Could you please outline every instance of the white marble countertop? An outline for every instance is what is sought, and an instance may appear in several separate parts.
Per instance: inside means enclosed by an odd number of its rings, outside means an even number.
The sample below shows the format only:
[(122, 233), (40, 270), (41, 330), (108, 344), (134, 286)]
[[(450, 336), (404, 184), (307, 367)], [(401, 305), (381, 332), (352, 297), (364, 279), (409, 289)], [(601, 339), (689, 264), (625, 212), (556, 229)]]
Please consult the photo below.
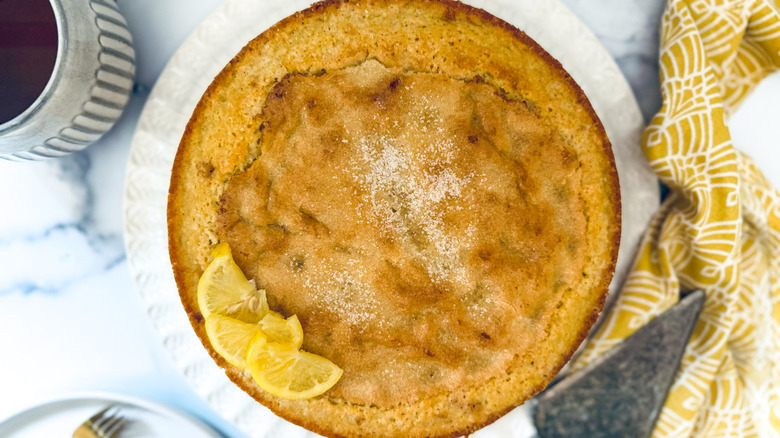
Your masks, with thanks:
[[(28, 406), (76, 391), (107, 391), (152, 399), (189, 411), (209, 422), (228, 437), (243, 436), (233, 427), (218, 417), (187, 385), (172, 364), (144, 312), (129, 272), (123, 239), (123, 191), (126, 163), (134, 130), (146, 98), (169, 58), (190, 32), (220, 4), (222, 0), (118, 0), (134, 36), (137, 55), (137, 78), (130, 104), (118, 123), (99, 141), (80, 153), (52, 161), (15, 163), (0, 161), (0, 267), (0, 352), (0, 421)], [(634, 90), (646, 121), (661, 105), (657, 68), (658, 30), (664, 0), (562, 0), (593, 31), (615, 59)], [(769, 178), (780, 187), (780, 151), (778, 147), (780, 111), (774, 103), (780, 96), (780, 77), (776, 75), (763, 83), (731, 122), (735, 144), (755, 156)]]

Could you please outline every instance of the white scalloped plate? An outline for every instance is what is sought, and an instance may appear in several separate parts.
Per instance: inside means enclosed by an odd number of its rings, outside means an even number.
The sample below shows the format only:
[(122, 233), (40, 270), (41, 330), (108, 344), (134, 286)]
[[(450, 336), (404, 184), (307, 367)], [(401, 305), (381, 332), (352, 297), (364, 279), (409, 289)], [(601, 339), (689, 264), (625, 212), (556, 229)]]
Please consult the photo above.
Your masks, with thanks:
[[(129, 265), (148, 314), (175, 363), (191, 386), (222, 416), (252, 437), (304, 437), (312, 434), (277, 417), (230, 382), (208, 355), (192, 330), (179, 299), (168, 256), (166, 220), (167, 191), (173, 159), (185, 126), (197, 102), (213, 78), (248, 41), (281, 19), (310, 5), (311, 0), (228, 0), (201, 24), (172, 57), (153, 89), (142, 112), (132, 144), (126, 176), (125, 199), (125, 234)], [(613, 145), (622, 191), (623, 232), (616, 273), (610, 290), (612, 299), (625, 278), (641, 236), (659, 204), (658, 182), (647, 164), (639, 145), (643, 124), (641, 113), (629, 86), (609, 54), (579, 19), (556, 0), (468, 0), (469, 4), (482, 8), (523, 30), (558, 60), (584, 90), (600, 118)], [(521, 406), (474, 436), (532, 436), (533, 432), (527, 406)]]

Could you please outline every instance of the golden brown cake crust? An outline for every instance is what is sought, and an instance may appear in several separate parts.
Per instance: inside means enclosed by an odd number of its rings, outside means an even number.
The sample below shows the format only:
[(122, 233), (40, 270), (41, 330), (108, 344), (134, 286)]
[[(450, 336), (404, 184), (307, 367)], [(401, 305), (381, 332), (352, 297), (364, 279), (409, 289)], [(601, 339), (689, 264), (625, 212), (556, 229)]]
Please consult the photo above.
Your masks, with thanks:
[[(620, 218), (619, 188), (609, 141), (585, 96), (559, 64), (523, 33), (483, 11), (450, 1), (331, 0), (287, 18), (249, 43), (214, 80), (189, 121), (172, 170), (168, 215), (171, 260), (183, 304), (203, 345), (237, 385), (282, 417), (321, 434), (332, 436), (458, 436), (487, 425), (543, 388), (573, 354), (600, 312), (617, 256)], [(340, 382), (322, 397), (303, 401), (283, 400), (260, 391), (247, 373), (229, 365), (210, 348), (197, 307), (196, 287), (212, 246), (228, 240), (241, 269), (268, 293), (272, 306), (286, 314), (298, 313), (306, 334), (304, 348), (329, 358), (346, 370)]]

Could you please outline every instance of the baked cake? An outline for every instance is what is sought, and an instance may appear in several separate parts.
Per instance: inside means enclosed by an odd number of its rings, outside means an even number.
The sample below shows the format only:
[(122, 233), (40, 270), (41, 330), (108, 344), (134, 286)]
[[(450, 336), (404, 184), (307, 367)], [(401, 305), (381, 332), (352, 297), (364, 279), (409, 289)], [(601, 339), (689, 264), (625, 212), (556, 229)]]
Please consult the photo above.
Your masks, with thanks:
[[(290, 16), (252, 40), (213, 81), (196, 108), (184, 134), (173, 166), (168, 209), (170, 255), (182, 302), (201, 341), (233, 382), (282, 418), (328, 436), (453, 436), (467, 434), (493, 421), (545, 388), (579, 346), (600, 312), (614, 268), (619, 240), (620, 208), (618, 181), (609, 141), (587, 98), (558, 62), (521, 31), (479, 9), (448, 0), (328, 0)], [(196, 298), (197, 281), (210, 261), (210, 251), (220, 242), (229, 242), (238, 267), (265, 292), (271, 308), (286, 316), (297, 315), (305, 333), (303, 349), (327, 358), (344, 370), (341, 379), (326, 394), (306, 400), (286, 400), (262, 391), (247, 372), (226, 362), (210, 346)]]

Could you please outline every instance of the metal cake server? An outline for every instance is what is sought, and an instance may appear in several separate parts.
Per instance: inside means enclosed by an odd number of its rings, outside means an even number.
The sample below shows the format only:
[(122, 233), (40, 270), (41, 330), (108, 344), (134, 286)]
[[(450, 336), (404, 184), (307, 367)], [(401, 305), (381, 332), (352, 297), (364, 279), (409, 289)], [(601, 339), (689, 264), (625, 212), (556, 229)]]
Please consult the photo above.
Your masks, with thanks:
[(705, 295), (703, 291), (697, 290), (683, 297), (680, 302), (660, 315), (601, 358), (587, 367), (566, 376), (535, 398), (534, 420), (539, 437), (649, 437), (657, 419), (680, 364), (686, 346), (704, 303)]

